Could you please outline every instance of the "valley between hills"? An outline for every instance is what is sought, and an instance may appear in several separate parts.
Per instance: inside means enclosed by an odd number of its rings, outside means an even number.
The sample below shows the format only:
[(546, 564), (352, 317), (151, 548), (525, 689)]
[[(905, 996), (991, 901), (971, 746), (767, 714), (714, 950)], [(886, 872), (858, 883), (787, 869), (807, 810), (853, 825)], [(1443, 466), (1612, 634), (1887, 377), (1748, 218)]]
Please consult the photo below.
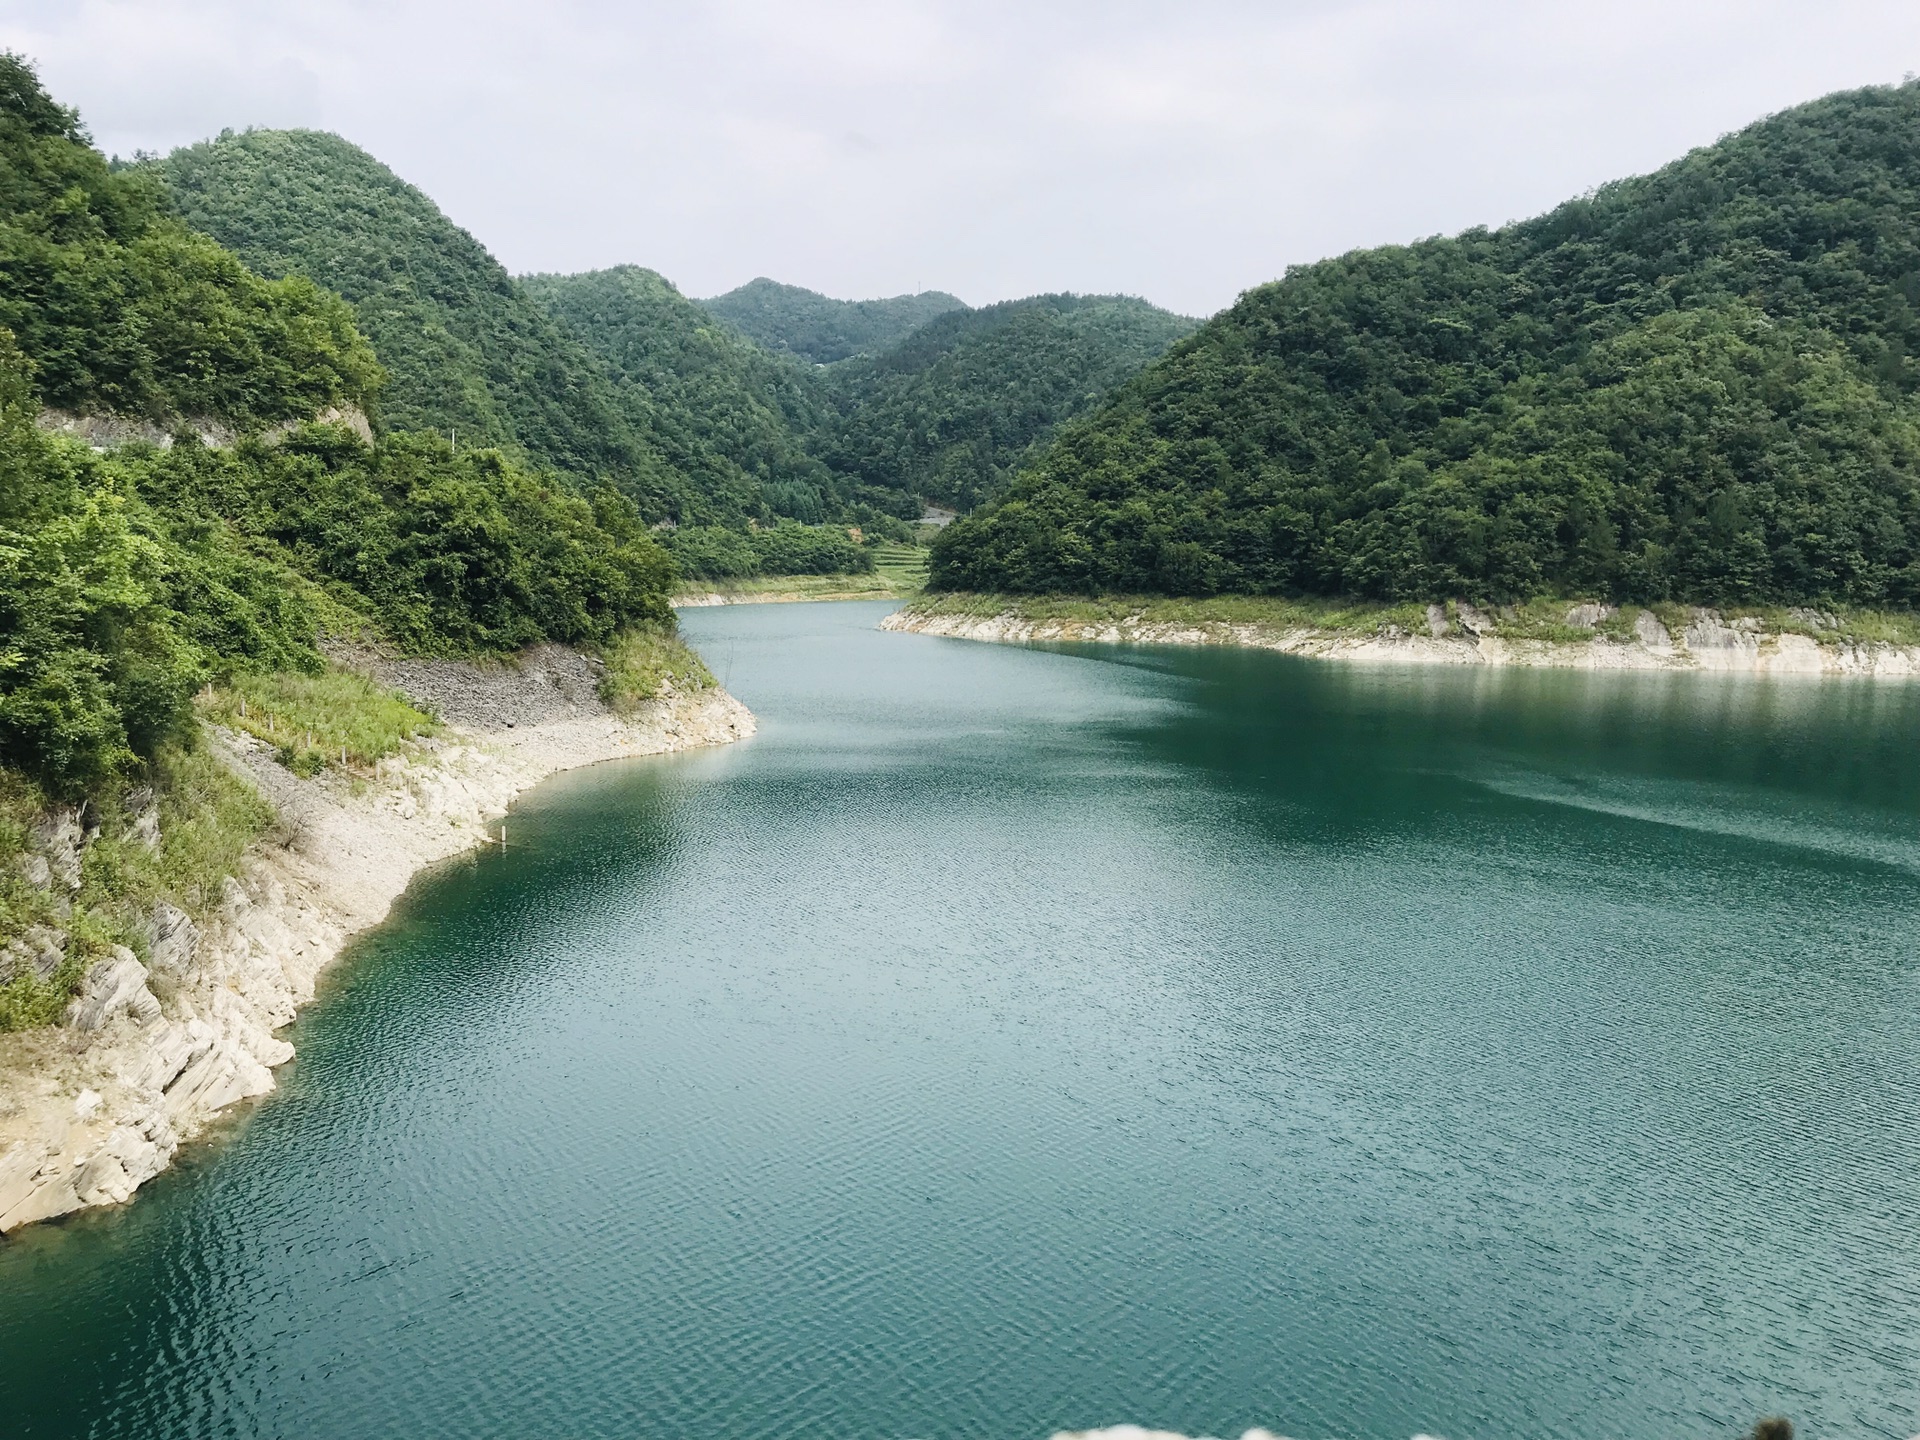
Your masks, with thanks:
[[(226, 1102), (261, 1090), (320, 954), (378, 911), (308, 888), (274, 924), (319, 932), (294, 983), (215, 984), (257, 970), (247, 920), (291, 835), (298, 794), (367, 814), (404, 807), (401, 782), (456, 800), (414, 801), (470, 845), (518, 786), (565, 763), (737, 739), (753, 724), (677, 634), (674, 608), (768, 600), (909, 599), (887, 626), (976, 639), (1235, 644), (1330, 658), (1906, 676), (1920, 659), (1920, 85), (1829, 95), (1527, 221), (1296, 265), (1202, 322), (1124, 295), (1049, 294), (973, 306), (944, 291), (848, 302), (763, 278), (703, 301), (642, 266), (516, 278), (417, 188), (338, 135), (296, 130), (233, 131), (162, 157), (108, 158), (22, 59), (0, 60), (0, 465), (0, 1061), (11, 1078), (0, 1117), (0, 1229), (127, 1194)], [(462, 693), (558, 666), (567, 715), (599, 736), (531, 765), (512, 760), (553, 717), (463, 715)], [(137, 1031), (157, 1057), (94, 1077), (67, 1085), (51, 1036), (82, 1033), (106, 1056)], [(433, 666), (464, 667), (471, 683), (422, 688)], [(520, 777), (472, 788), (471, 765)]]

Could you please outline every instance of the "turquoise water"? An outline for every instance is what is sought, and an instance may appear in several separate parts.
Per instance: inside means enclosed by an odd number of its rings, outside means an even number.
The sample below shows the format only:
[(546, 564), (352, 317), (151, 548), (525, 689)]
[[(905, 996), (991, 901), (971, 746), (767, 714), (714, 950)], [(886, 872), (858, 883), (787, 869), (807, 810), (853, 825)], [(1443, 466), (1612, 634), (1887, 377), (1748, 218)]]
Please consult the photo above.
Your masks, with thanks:
[(282, 1089), (126, 1207), (32, 1230), (0, 1246), (0, 1431), (10, 1436), (1007, 1437), (1127, 1419), (1222, 1435), (1259, 1423), (1299, 1437), (1726, 1436), (1779, 1409), (1811, 1436), (1908, 1436), (1920, 1427), (1920, 688), (1869, 684), (1348, 668), (1251, 653), (1008, 648), (875, 632), (882, 605), (745, 607), (689, 613), (685, 628), (764, 727), (730, 750), (602, 767), (551, 782), (515, 811), (516, 848), (460, 861), (418, 884), (392, 923), (357, 946), (298, 1025)]

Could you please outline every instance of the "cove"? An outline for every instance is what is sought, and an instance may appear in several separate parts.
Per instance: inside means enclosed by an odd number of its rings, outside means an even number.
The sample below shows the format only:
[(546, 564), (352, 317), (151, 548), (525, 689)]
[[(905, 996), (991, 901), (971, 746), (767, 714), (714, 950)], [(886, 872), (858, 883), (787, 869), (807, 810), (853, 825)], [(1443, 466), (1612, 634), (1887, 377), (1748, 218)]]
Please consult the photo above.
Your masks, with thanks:
[(1122, 1419), (1222, 1435), (1259, 1423), (1298, 1437), (1726, 1436), (1777, 1410), (1814, 1435), (1908, 1436), (1920, 1427), (1920, 687), (1852, 682), (1343, 666), (1228, 650), (1017, 648), (876, 632), (885, 604), (743, 606), (687, 613), (683, 627), (762, 731), (727, 750), (618, 763), (556, 778), (515, 809), (510, 848), (457, 862), (418, 882), (392, 922), (354, 947), (298, 1024), (282, 1089), (124, 1207), (26, 1231), (0, 1247), (0, 1433), (25, 1436), (393, 1436), (1029, 1437)]

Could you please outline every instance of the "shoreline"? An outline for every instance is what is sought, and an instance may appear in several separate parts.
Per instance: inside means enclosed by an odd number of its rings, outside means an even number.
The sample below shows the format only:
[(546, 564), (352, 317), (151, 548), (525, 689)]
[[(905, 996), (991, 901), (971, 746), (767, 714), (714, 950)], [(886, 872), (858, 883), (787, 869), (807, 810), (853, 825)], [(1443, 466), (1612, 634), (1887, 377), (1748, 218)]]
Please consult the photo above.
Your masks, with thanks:
[[(489, 826), (523, 793), (556, 773), (606, 761), (730, 743), (755, 733), (752, 713), (720, 687), (650, 701), (626, 719), (573, 696), (539, 701), (552, 713), (524, 724), (509, 716), (495, 725), (448, 724), (445, 735), (380, 762), (371, 781), (328, 772), (303, 780), (276, 763), (269, 747), (249, 736), (209, 728), (205, 742), (256, 785), (278, 813), (278, 823), (257, 841), (217, 907), (197, 920), (164, 905), (154, 915), (148, 966), (124, 949), (90, 969), (65, 1025), (0, 1037), (0, 1233), (78, 1210), (124, 1202), (233, 1105), (274, 1089), (273, 1070), (293, 1057), (294, 1047), (277, 1034), (315, 995), (316, 981), (356, 935), (382, 922), (417, 875), (435, 864), (493, 841)], [(511, 677), (468, 677), (473, 689), (527, 704), (525, 661)], [(557, 646), (531, 658), (556, 666)]]
[(877, 585), (865, 588), (822, 586), (809, 590), (797, 587), (741, 588), (712, 588), (684, 591), (672, 597), (670, 604), (675, 610), (749, 604), (866, 601), (909, 601), (917, 591), (897, 586)]
[[(1468, 605), (1428, 606), (1425, 630), (1388, 622), (1369, 630), (1299, 623), (1193, 618), (1159, 621), (1139, 612), (1110, 618), (1032, 612), (1032, 605), (992, 612), (954, 608), (937, 597), (908, 604), (880, 620), (884, 630), (999, 643), (1071, 642), (1112, 644), (1231, 645), (1311, 658), (1359, 663), (1464, 665), (1601, 670), (1672, 671), (1817, 676), (1920, 677), (1920, 646), (1783, 631), (1707, 608), (1689, 607), (1684, 622), (1671, 629), (1650, 611), (1640, 611), (1627, 630), (1600, 631), (1594, 623), (1617, 613), (1599, 605), (1569, 606), (1568, 629), (1586, 629), (1589, 639), (1544, 639), (1499, 634), (1499, 618)], [(1584, 611), (1595, 615), (1584, 627), (1574, 623)]]

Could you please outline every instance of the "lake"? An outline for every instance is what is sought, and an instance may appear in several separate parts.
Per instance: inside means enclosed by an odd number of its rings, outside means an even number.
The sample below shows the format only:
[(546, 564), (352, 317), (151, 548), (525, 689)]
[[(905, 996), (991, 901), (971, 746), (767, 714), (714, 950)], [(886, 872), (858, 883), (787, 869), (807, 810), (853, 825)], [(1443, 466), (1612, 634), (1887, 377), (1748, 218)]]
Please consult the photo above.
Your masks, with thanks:
[(38, 1437), (998, 1437), (1129, 1420), (1223, 1436), (1257, 1423), (1297, 1437), (1730, 1436), (1777, 1410), (1811, 1436), (1910, 1436), (1920, 1411), (1920, 687), (1867, 682), (1344, 666), (1234, 650), (1003, 647), (876, 631), (886, 604), (746, 606), (686, 613), (683, 628), (763, 728), (728, 750), (617, 763), (559, 777), (515, 809), (513, 845), (422, 876), (387, 926), (356, 943), (290, 1034), (300, 1053), (271, 1095), (123, 1207), (28, 1230), (0, 1246), (0, 1433)]

